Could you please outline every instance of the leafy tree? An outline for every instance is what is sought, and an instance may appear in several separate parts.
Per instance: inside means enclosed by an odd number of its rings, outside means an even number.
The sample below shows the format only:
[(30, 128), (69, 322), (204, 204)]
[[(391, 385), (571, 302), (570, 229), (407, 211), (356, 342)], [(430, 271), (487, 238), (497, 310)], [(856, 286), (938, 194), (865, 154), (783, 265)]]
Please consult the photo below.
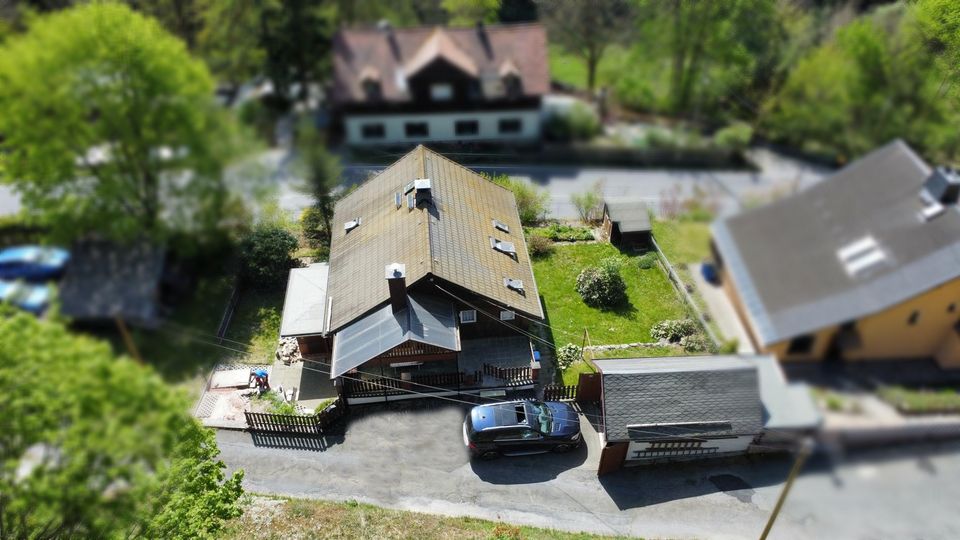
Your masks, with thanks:
[(362, 24), (372, 24), (385, 20), (396, 26), (411, 26), (431, 24), (442, 24), (446, 21), (447, 15), (441, 4), (442, 0), (337, 0), (337, 11), (339, 20), (347, 25)]
[(602, 218), (603, 206), (603, 181), (597, 181), (590, 190), (580, 193), (571, 194), (571, 201), (574, 205), (582, 222), (586, 223), (597, 222)]
[(625, 0), (596, 0), (588, 2), (577, 0), (538, 0), (537, 6), (547, 26), (551, 41), (558, 43), (568, 52), (583, 57), (587, 67), (587, 86), (591, 91), (595, 88), (597, 68), (606, 48), (611, 44), (621, 40), (631, 25), (631, 5)]
[(780, 90), (767, 104), (763, 125), (768, 135), (809, 150), (833, 153), (842, 159), (862, 153), (901, 136), (933, 159), (946, 161), (957, 155), (960, 136), (955, 127), (960, 119), (957, 101), (945, 98), (944, 82), (950, 77), (937, 55), (919, 35), (921, 30), (914, 11), (901, 4), (879, 8), (839, 29), (835, 37), (818, 48), (796, 66)]
[(271, 289), (281, 286), (286, 281), (289, 269), (295, 265), (292, 255), (298, 246), (297, 238), (285, 228), (277, 225), (261, 224), (242, 240), (239, 248), (240, 252), (240, 275), (242, 282), (246, 285), (261, 289)]
[(449, 15), (448, 23), (455, 26), (462, 26), (471, 25), (477, 22), (489, 23), (496, 22), (498, 12), (501, 4), (501, 0), (442, 0), (441, 4), (443, 8)]
[(308, 120), (300, 124), (297, 136), (297, 145), (298, 155), (297, 164), (307, 181), (307, 188), (314, 199), (313, 207), (322, 225), (322, 230), (326, 236), (328, 246), (336, 198), (334, 191), (340, 184), (342, 173), (342, 169), (338, 158), (327, 150), (325, 136)]
[(539, 189), (528, 183), (512, 178), (505, 174), (492, 175), (482, 174), (486, 178), (499, 185), (513, 192), (516, 200), (520, 220), (523, 225), (535, 225), (544, 219), (548, 211), (549, 195), (546, 191)]
[(916, 0), (913, 9), (922, 36), (926, 43), (928, 49), (934, 52), (938, 57), (941, 67), (952, 79), (951, 83), (956, 86), (960, 79), (960, 9), (955, 1), (949, 0)]
[(4, 448), (0, 477), (0, 529), (4, 538), (214, 538), (226, 520), (239, 515), (242, 472), (226, 478), (212, 432), (200, 426), (188, 412), (186, 397), (163, 382), (156, 373), (127, 359), (115, 359), (107, 343), (72, 335), (56, 321), (40, 321), (29, 315), (6, 312), (0, 318), (0, 382), (6, 390), (0, 394), (0, 448)]
[(259, 74), (263, 71), (266, 54), (261, 34), (265, 21), (266, 13), (280, 10), (279, 0), (199, 0), (199, 11), (203, 26), (198, 36), (199, 50), (213, 73), (235, 87)]
[(190, 49), (194, 48), (197, 42), (197, 35), (201, 28), (202, 21), (197, 0), (126, 0), (127, 4), (132, 8), (157, 19), (166, 30), (175, 35), (185, 42)]
[(154, 21), (117, 4), (89, 4), (53, 13), (34, 20), (26, 33), (9, 39), (0, 51), (0, 132), (5, 135), (0, 144), (6, 178), (23, 196), (25, 204), (61, 239), (93, 231), (108, 237), (125, 238), (140, 235), (163, 239), (176, 231), (186, 231), (198, 236), (218, 230), (228, 196), (221, 175), (224, 164), (240, 147), (236, 130), (212, 100), (213, 85), (204, 64), (191, 58), (180, 41), (168, 34)]
[(594, 110), (582, 102), (576, 102), (569, 108), (551, 114), (545, 123), (544, 129), (547, 136), (557, 141), (589, 140), (600, 133), (602, 129), (599, 118)]
[(264, 74), (273, 82), (275, 92), (281, 96), (288, 96), (294, 83), (299, 85), (298, 99), (307, 97), (308, 86), (311, 82), (322, 81), (332, 43), (331, 39), (335, 30), (336, 4), (314, 0), (286, 0), (272, 3), (264, 10), (260, 35), (261, 45), (265, 52)]

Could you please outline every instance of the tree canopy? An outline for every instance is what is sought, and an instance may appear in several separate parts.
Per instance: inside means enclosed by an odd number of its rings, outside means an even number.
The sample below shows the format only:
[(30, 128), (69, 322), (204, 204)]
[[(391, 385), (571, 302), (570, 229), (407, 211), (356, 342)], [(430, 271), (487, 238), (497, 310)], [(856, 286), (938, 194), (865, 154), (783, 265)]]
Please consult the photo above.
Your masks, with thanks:
[(202, 427), (189, 414), (185, 397), (165, 384), (154, 371), (125, 358), (115, 358), (107, 343), (72, 335), (57, 321), (39, 321), (30, 315), (5, 311), (0, 316), (0, 399), (0, 446), (3, 450), (0, 472), (0, 530), (4, 538), (213, 538), (226, 520), (239, 515), (242, 472), (226, 478), (212, 432)]
[(32, 21), (27, 32), (9, 38), (0, 49), (0, 123), (2, 162), (0, 169), (23, 196), (25, 205), (57, 236), (69, 238), (92, 231), (107, 237), (124, 238), (141, 235), (162, 239), (175, 231), (200, 236), (218, 228), (227, 196), (221, 169), (239, 147), (237, 133), (225, 113), (213, 103), (213, 83), (204, 63), (191, 57), (182, 41), (168, 34), (156, 21), (132, 11), (124, 5), (96, 3), (47, 14)]

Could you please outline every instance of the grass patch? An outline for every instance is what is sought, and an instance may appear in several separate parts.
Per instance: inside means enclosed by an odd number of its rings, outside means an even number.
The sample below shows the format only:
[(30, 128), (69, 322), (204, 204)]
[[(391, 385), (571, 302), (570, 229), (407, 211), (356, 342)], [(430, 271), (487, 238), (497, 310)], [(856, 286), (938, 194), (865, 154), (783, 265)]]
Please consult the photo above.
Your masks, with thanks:
[(673, 343), (672, 345), (662, 345), (646, 347), (639, 347), (598, 351), (593, 352), (593, 359), (616, 358), (641, 358), (656, 357), (679, 356), (686, 356), (691, 354), (684, 351), (682, 347)]
[[(581, 89), (586, 89), (588, 76), (587, 67), (583, 58), (577, 55), (568, 53), (558, 45), (549, 45), (549, 63), (551, 79)], [(624, 47), (617, 45), (612, 45), (605, 50), (597, 69), (596, 87), (611, 86), (616, 81), (621, 68), (628, 62), (629, 53)]]
[(552, 254), (534, 261), (533, 265), (538, 287), (554, 333), (554, 340), (558, 345), (569, 342), (580, 344), (585, 326), (589, 331), (593, 345), (651, 341), (649, 330), (653, 324), (662, 320), (684, 318), (686, 310), (663, 271), (639, 269), (637, 257), (628, 257), (621, 271), (627, 287), (628, 302), (615, 310), (603, 310), (587, 306), (576, 291), (576, 279), (583, 268), (596, 265), (602, 258), (620, 254), (616, 248), (605, 243), (557, 246)]
[(593, 368), (585, 361), (577, 361), (570, 365), (567, 369), (560, 372), (561, 381), (563, 385), (576, 386), (579, 382), (579, 377), (581, 373), (594, 373)]
[(710, 238), (709, 223), (696, 221), (680, 220), (657, 220), (653, 221), (652, 225), (654, 237), (663, 252), (673, 265), (699, 263), (710, 257)]
[(491, 539), (516, 540), (529, 539), (584, 540), (616, 537), (605, 537), (584, 533), (572, 533), (526, 526), (516, 526), (500, 522), (464, 517), (446, 517), (437, 515), (388, 509), (352, 501), (341, 503), (324, 501), (253, 496), (242, 516), (230, 522), (223, 537), (229, 539), (324, 538), (399, 539)]
[[(165, 324), (156, 330), (133, 329), (134, 340), (146, 362), (154, 366), (166, 380), (176, 383), (189, 382), (201, 377), (215, 364), (223, 362), (250, 363), (272, 363), (278, 337), (283, 298), (283, 290), (267, 292), (245, 291), (242, 295), (222, 345), (218, 345), (215, 337), (218, 326), (232, 290), (232, 281), (229, 277), (220, 276), (201, 279), (191, 297), (180, 302)], [(123, 344), (116, 332), (111, 332), (108, 337), (118, 351), (125, 351)]]
[(955, 388), (929, 389), (912, 389), (899, 386), (886, 386), (880, 388), (877, 392), (880, 398), (894, 406), (899, 410), (906, 413), (953, 413), (960, 412), (960, 392)]

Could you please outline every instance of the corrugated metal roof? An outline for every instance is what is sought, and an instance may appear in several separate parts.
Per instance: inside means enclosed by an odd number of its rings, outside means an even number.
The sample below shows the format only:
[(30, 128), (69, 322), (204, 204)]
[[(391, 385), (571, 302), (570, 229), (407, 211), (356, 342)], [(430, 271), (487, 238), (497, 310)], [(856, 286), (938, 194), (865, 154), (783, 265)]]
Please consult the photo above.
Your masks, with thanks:
[[(716, 222), (713, 226), (713, 238), (761, 341), (767, 345), (884, 310), (960, 276), (960, 212), (955, 205), (928, 221), (919, 217), (923, 205), (919, 194), (931, 170), (904, 142), (898, 140), (868, 154), (827, 179), (805, 191), (772, 204)], [(874, 238), (885, 259), (859, 273), (849, 274), (837, 251), (867, 236)]]
[(604, 202), (608, 214), (612, 221), (616, 222), (621, 233), (642, 232), (649, 232), (651, 227), (647, 202), (643, 200), (615, 200), (611, 199)]
[[(338, 203), (335, 210), (331, 247), (328, 296), (332, 299), (330, 331), (335, 331), (390, 299), (388, 287), (383, 275), (384, 266), (394, 263), (405, 264), (408, 287), (430, 274), (483, 296), (511, 309), (542, 318), (543, 314), (513, 194), (464, 167), (434, 152), (419, 146), (378, 175), (364, 183)], [(431, 179), (431, 201), (410, 210), (406, 205), (396, 208), (395, 194), (411, 181), (422, 178)], [(516, 257), (494, 250), (490, 244), (490, 236), (517, 244)], [(521, 279), (526, 290), (521, 294), (504, 286), (504, 278)], [(363, 224), (349, 232), (344, 231), (341, 223), (361, 217)], [(492, 219), (508, 225), (510, 233), (494, 229)]]
[(296, 268), (290, 270), (285, 297), (280, 332), (281, 337), (316, 334), (323, 333), (325, 320), (327, 301), (326, 291), (329, 265), (325, 263), (316, 263), (304, 268)]
[[(604, 422), (607, 441), (625, 441), (631, 438), (652, 440), (678, 437), (681, 430), (684, 437), (712, 437), (728, 435), (745, 435), (759, 433), (763, 425), (763, 409), (760, 397), (757, 366), (741, 358), (720, 356), (641, 359), (615, 359), (595, 361), (602, 374)], [(656, 424), (656, 429), (635, 426), (650, 426)]]
[(415, 341), (453, 351), (460, 351), (460, 345), (453, 304), (449, 301), (422, 295), (407, 295), (408, 307), (394, 314), (391, 306), (387, 305), (346, 327), (335, 335), (331, 374), (331, 379), (338, 377), (374, 358), (408, 341)]

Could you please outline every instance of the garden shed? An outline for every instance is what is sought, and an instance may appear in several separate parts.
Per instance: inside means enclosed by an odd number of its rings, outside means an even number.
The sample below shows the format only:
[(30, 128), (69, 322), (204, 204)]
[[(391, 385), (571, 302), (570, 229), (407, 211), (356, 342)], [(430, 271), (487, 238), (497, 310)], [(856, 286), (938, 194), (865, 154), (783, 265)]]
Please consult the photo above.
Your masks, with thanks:
[(602, 234), (603, 239), (620, 248), (645, 248), (650, 245), (651, 229), (648, 206), (645, 200), (631, 199), (629, 200), (608, 200), (604, 202)]

